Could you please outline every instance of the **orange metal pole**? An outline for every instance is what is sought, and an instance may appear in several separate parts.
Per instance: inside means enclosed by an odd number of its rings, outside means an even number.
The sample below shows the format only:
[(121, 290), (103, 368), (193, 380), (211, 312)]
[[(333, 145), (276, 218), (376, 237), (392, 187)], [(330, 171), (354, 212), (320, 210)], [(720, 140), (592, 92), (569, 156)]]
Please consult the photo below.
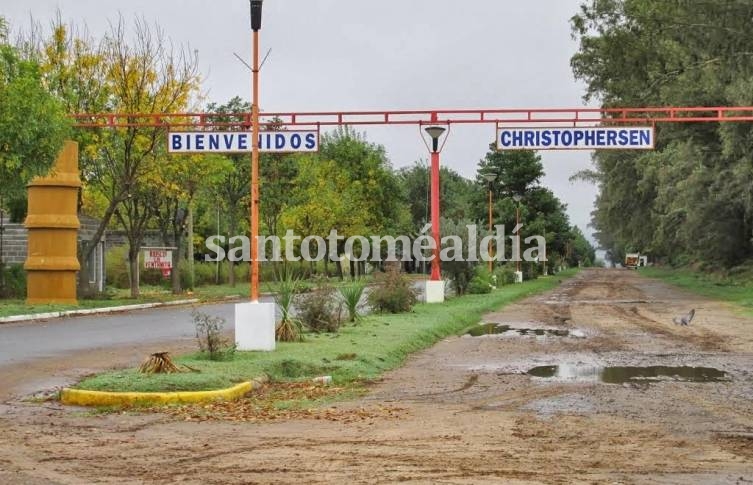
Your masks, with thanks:
[(258, 253), (259, 217), (259, 203), (260, 199), (259, 182), (259, 147), (258, 143), (259, 133), (259, 31), (253, 31), (253, 38), (252, 101), (252, 143), (251, 166), (251, 205), (250, 209), (251, 215), (251, 232), (250, 295), (251, 301), (258, 302), (259, 294), (259, 257)]

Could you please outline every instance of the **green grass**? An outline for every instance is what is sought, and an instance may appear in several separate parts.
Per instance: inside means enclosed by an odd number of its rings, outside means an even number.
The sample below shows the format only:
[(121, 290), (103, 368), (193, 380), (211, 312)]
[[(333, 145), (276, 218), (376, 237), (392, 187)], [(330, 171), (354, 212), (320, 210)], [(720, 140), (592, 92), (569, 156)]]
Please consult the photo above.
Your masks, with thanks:
[(307, 334), (305, 343), (278, 343), (276, 352), (238, 352), (232, 361), (212, 362), (196, 354), (181, 357), (175, 360), (201, 370), (197, 373), (151, 375), (139, 374), (136, 369), (108, 372), (82, 381), (76, 386), (83, 389), (119, 391), (146, 391), (208, 390), (222, 388), (265, 374), (274, 380), (295, 380), (330, 374), (338, 385), (376, 378), (385, 371), (400, 366), (410, 353), (429, 347), (444, 337), (457, 333), (480, 320), (483, 315), (521, 298), (554, 288), (560, 280), (577, 272), (572, 270), (554, 277), (547, 277), (517, 285), (508, 285), (486, 295), (470, 295), (451, 299), (442, 304), (418, 304), (412, 313), (389, 315), (369, 315), (356, 325), (345, 326), (338, 334)]
[(652, 278), (658, 279), (702, 296), (732, 303), (741, 307), (746, 314), (753, 315), (753, 278), (745, 277), (732, 277), (700, 272), (685, 268), (649, 267), (640, 269), (640, 274)]
[(174, 298), (166, 298), (148, 297), (136, 299), (127, 298), (80, 300), (78, 305), (54, 304), (38, 304), (30, 305), (26, 304), (24, 300), (0, 300), (0, 317), (64, 311), (73, 310), (110, 307), (145, 303), (166, 301), (170, 299), (182, 299), (187, 297), (184, 294)]

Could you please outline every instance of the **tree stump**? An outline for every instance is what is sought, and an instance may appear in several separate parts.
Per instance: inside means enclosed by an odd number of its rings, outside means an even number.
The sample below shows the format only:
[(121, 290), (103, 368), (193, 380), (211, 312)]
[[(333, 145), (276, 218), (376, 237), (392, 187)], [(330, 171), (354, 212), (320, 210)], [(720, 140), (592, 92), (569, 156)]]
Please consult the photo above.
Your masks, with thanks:
[(142, 373), (154, 374), (155, 373), (177, 373), (181, 372), (171, 359), (168, 352), (158, 352), (150, 355), (150, 356), (141, 366), (139, 370)]

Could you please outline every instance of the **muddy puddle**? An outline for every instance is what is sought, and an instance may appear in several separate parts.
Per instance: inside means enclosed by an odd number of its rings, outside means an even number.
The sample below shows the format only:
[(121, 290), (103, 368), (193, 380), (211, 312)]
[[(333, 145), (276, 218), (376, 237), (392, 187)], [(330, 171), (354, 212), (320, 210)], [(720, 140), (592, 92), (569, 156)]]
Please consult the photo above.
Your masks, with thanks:
[(533, 328), (519, 328), (508, 325), (504, 325), (492, 323), (487, 323), (476, 326), (467, 331), (466, 335), (477, 337), (487, 335), (511, 335), (534, 336), (565, 337), (570, 335), (570, 330)]
[(547, 366), (538, 366), (528, 370), (527, 374), (535, 377), (577, 381), (600, 382), (615, 384), (634, 382), (649, 382), (670, 381), (693, 382), (719, 382), (731, 380), (726, 372), (713, 368), (705, 367), (679, 366), (675, 367), (667, 366), (601, 366), (579, 365), (551, 365)]

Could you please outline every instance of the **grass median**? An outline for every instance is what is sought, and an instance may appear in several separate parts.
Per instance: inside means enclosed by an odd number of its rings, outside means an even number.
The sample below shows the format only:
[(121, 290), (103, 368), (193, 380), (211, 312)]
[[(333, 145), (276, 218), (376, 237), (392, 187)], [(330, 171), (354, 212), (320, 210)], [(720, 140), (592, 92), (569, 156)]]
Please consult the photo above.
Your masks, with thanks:
[(401, 365), (410, 353), (429, 347), (444, 337), (455, 334), (472, 324), (478, 323), (484, 314), (527, 296), (554, 288), (565, 278), (575, 275), (576, 269), (517, 285), (508, 285), (484, 295), (468, 295), (447, 300), (444, 304), (418, 304), (412, 313), (398, 314), (375, 314), (364, 317), (358, 324), (345, 326), (337, 334), (306, 334), (306, 341), (299, 343), (278, 343), (276, 352), (237, 352), (232, 360), (216, 362), (208, 360), (199, 354), (186, 355), (175, 359), (177, 363), (185, 364), (200, 371), (175, 374), (141, 374), (135, 369), (112, 371), (86, 379), (75, 386), (81, 389), (111, 391), (178, 391), (219, 389), (266, 374), (273, 380), (284, 381), (297, 380), (330, 374), (338, 385), (377, 378), (384, 372)]
[(696, 294), (709, 298), (728, 302), (737, 305), (748, 315), (753, 316), (753, 280), (750, 274), (742, 274), (735, 277), (717, 274), (699, 272), (688, 268), (648, 267), (640, 269), (640, 274), (651, 278), (658, 279)]

